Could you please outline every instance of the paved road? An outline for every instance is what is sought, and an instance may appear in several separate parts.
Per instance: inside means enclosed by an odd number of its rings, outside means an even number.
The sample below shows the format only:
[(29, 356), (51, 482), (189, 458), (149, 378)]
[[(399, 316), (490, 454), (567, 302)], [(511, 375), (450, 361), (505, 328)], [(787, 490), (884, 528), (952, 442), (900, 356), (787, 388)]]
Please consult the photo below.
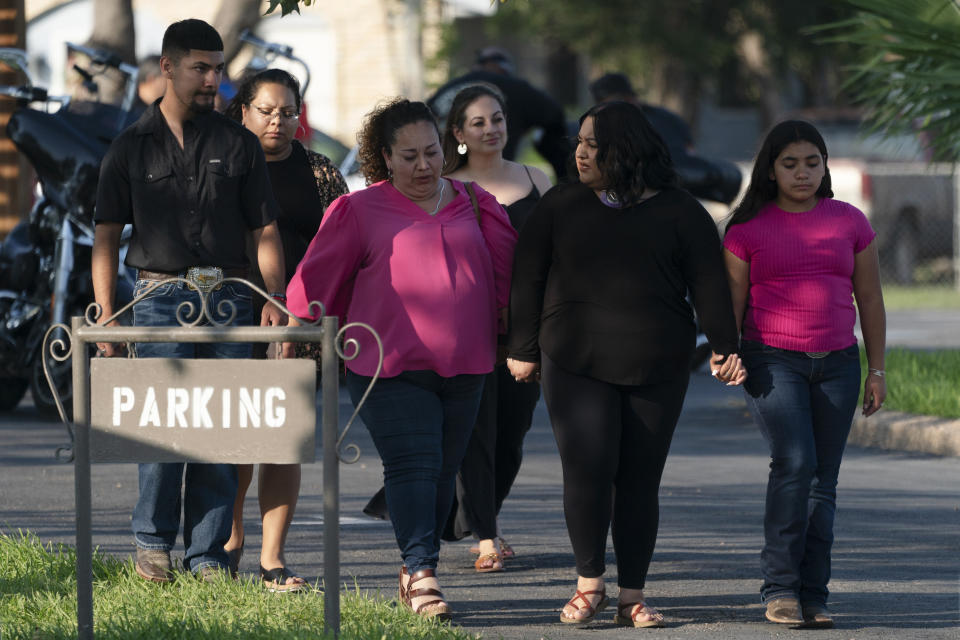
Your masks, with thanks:
[[(721, 386), (705, 375), (695, 375), (666, 470), (662, 490), (660, 535), (647, 587), (648, 599), (665, 612), (672, 627), (656, 633), (658, 638), (765, 638), (793, 633), (762, 622), (757, 570), (766, 464), (765, 448), (746, 414), (738, 391)], [(832, 589), (838, 630), (809, 632), (819, 638), (956, 638), (958, 629), (958, 542), (960, 538), (960, 459), (849, 448), (841, 475)], [(467, 542), (445, 545), (441, 558), (441, 577), (459, 625), (486, 638), (634, 638), (637, 631), (613, 627), (610, 610), (586, 630), (561, 626), (557, 619), (560, 606), (572, 594), (575, 572), (561, 510), (560, 467), (546, 415), (541, 405), (526, 444), (526, 461), (502, 515), (503, 529), (519, 555), (502, 574), (475, 574)], [(0, 418), (0, 526), (6, 530), (29, 529), (46, 541), (73, 543), (73, 468), (52, 461), (52, 450), (66, 439), (60, 425), (39, 420), (29, 406)], [(342, 467), (343, 518), (342, 535), (344, 584), (388, 597), (394, 592), (398, 559), (390, 525), (363, 517), (359, 510), (380, 482), (380, 465), (362, 424), (352, 436), (364, 451), (358, 464)], [(94, 543), (107, 553), (131, 554), (129, 519), (137, 488), (134, 465), (96, 465), (93, 471)], [(322, 523), (321, 468), (318, 464), (305, 466), (302, 498), (289, 540), (289, 561), (301, 573), (314, 579), (322, 574)], [(247, 501), (248, 551), (240, 570), (254, 572), (259, 533), (255, 500)], [(610, 556), (610, 579), (616, 571)], [(350, 404), (343, 400), (344, 420)]]
[[(887, 311), (887, 347), (903, 347), (917, 349), (953, 349), (960, 348), (960, 310), (950, 309), (937, 310), (907, 311)], [(856, 328), (858, 339), (862, 339), (858, 324)]]

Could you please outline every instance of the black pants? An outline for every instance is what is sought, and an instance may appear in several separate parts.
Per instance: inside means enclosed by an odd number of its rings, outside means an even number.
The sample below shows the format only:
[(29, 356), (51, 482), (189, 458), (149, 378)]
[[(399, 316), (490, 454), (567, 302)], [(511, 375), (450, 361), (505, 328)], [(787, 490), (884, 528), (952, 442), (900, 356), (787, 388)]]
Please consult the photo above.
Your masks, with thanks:
[(492, 539), (496, 537), (497, 516), (505, 499), (508, 495), (521, 466), (523, 439), (531, 427), (534, 410), (540, 394), (539, 384), (516, 382), (503, 363), (487, 375), (479, 413), (467, 450), (457, 477), (456, 501), (444, 534), (445, 540), (458, 540), (472, 534), (481, 539)]
[(643, 589), (656, 540), (659, 517), (658, 493), (661, 477), (675, 427), (680, 414), (689, 378), (642, 386), (617, 385), (563, 371), (544, 354), (542, 360), (542, 382), (544, 396), (558, 445), (563, 471), (565, 517), (575, 556), (578, 574), (584, 577), (600, 577), (605, 571), (604, 561), (607, 533), (611, 527), (620, 588)]

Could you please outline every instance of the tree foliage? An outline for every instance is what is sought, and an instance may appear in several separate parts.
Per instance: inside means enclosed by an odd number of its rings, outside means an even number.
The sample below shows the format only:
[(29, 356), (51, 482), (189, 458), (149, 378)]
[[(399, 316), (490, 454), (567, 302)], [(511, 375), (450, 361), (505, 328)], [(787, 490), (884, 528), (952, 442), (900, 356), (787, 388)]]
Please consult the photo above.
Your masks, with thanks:
[(853, 73), (847, 83), (857, 100), (868, 108), (867, 121), (873, 129), (887, 135), (924, 133), (935, 160), (956, 160), (960, 155), (960, 110), (956, 107), (960, 101), (960, 49), (956, 43), (960, 34), (960, 4), (955, 0), (844, 0), (859, 11), (851, 18), (822, 26), (817, 30), (827, 42), (843, 41), (854, 44), (861, 52), (861, 62), (852, 66)]
[(801, 103), (835, 102), (839, 80), (834, 69), (847, 52), (844, 45), (816, 46), (812, 38), (801, 31), (802, 27), (847, 18), (853, 11), (831, 0), (814, 0), (787, 3), (774, 0), (685, 0), (681, 2), (659, 2), (631, 0), (607, 0), (598, 3), (579, 0), (510, 0), (499, 9), (495, 22), (505, 29), (535, 34), (550, 41), (561, 42), (589, 58), (596, 70), (619, 70), (639, 80), (679, 108), (697, 103), (705, 89), (715, 89), (724, 101), (741, 105), (762, 105), (773, 118), (778, 110), (777, 97), (787, 87), (800, 86)]

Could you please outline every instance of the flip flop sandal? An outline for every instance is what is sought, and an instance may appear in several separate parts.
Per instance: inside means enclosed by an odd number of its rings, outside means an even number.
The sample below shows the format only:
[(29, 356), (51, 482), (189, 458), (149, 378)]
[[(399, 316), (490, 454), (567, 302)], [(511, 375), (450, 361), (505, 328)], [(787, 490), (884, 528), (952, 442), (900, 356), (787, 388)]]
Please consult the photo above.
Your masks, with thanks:
[[(291, 571), (286, 567), (280, 567), (268, 570), (266, 570), (261, 564), (260, 569), (260, 577), (263, 584), (269, 592), (282, 593), (287, 593), (304, 592), (310, 589), (309, 585), (301, 578)], [(288, 583), (288, 579), (295, 579), (293, 583)]]
[[(649, 606), (643, 601), (628, 603), (618, 603), (617, 612), (614, 617), (614, 623), (619, 626), (639, 628), (662, 628), (666, 626), (663, 615), (653, 608)], [(643, 620), (636, 619), (642, 615), (646, 615), (649, 619)], [(638, 609), (631, 614), (632, 608), (640, 604)]]
[(228, 557), (228, 565), (231, 576), (235, 578), (238, 574), (239, 566), (241, 560), (244, 552), (245, 538), (241, 543), (240, 547), (226, 552)]
[[(562, 623), (569, 624), (584, 625), (593, 621), (598, 613), (607, 607), (609, 600), (605, 593), (605, 589), (598, 590), (582, 591), (578, 589), (575, 594), (564, 606), (570, 605), (575, 607), (578, 612), (585, 611), (589, 614), (581, 618), (570, 618), (565, 612), (561, 611), (560, 620)], [(601, 594), (601, 598), (596, 605), (591, 605), (588, 595)], [(583, 607), (578, 607), (576, 603), (578, 599), (587, 604)]]
[(474, 567), (478, 573), (486, 573), (502, 571), (504, 567), (502, 558), (499, 554), (495, 553), (482, 554), (475, 560)]
[(504, 538), (498, 537), (500, 551), (500, 555), (505, 559), (511, 559), (517, 556), (514, 550), (507, 542)]

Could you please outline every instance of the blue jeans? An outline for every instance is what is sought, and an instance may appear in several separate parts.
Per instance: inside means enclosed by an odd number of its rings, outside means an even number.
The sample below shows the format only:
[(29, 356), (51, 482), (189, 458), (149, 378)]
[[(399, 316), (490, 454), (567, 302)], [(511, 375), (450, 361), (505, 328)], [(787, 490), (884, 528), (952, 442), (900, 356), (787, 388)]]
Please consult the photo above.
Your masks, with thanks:
[[(404, 564), (411, 575), (420, 569), (437, 567), (441, 535), (451, 508), (455, 489), (455, 477), (466, 449), (478, 411), (485, 375), (464, 374), (445, 378), (431, 371), (407, 371), (395, 377), (378, 380), (359, 413), (369, 431), (383, 463), (386, 502)], [(354, 404), (358, 403), (370, 382), (370, 378), (347, 371), (346, 384)]]
[[(148, 463), (139, 465), (139, 498), (133, 513), (132, 528), (138, 548), (171, 550), (175, 545), (183, 511), (184, 564), (194, 573), (207, 566), (228, 567), (228, 560), (223, 548), (231, 533), (232, 509), (237, 489), (236, 466), (227, 464), (173, 463)], [(193, 315), (186, 315), (186, 308), (180, 312), (186, 321), (192, 321), (200, 307), (198, 294), (181, 283), (168, 283), (160, 286), (133, 307), (134, 326), (177, 326), (177, 309), (183, 302), (193, 302)], [(252, 346), (248, 343), (136, 343), (135, 350), (137, 357), (192, 358), (250, 358)], [(250, 325), (252, 320), (250, 291), (240, 285), (228, 284), (209, 294), (208, 300), (213, 318), (220, 320), (216, 312), (217, 305), (226, 299), (237, 306), (233, 325)], [(153, 281), (137, 280), (135, 295), (140, 295)]]
[(812, 358), (802, 353), (776, 349), (756, 342), (744, 341), (741, 354), (749, 376), (744, 386), (748, 405), (769, 446), (771, 458), (764, 521), (765, 544), (760, 557), (764, 580), (760, 593), (764, 602), (783, 597), (796, 597), (804, 604), (826, 604), (831, 569), (830, 554), (832, 544), (837, 480), (842, 456), (857, 405), (860, 383), (859, 348), (855, 345), (820, 358)]

